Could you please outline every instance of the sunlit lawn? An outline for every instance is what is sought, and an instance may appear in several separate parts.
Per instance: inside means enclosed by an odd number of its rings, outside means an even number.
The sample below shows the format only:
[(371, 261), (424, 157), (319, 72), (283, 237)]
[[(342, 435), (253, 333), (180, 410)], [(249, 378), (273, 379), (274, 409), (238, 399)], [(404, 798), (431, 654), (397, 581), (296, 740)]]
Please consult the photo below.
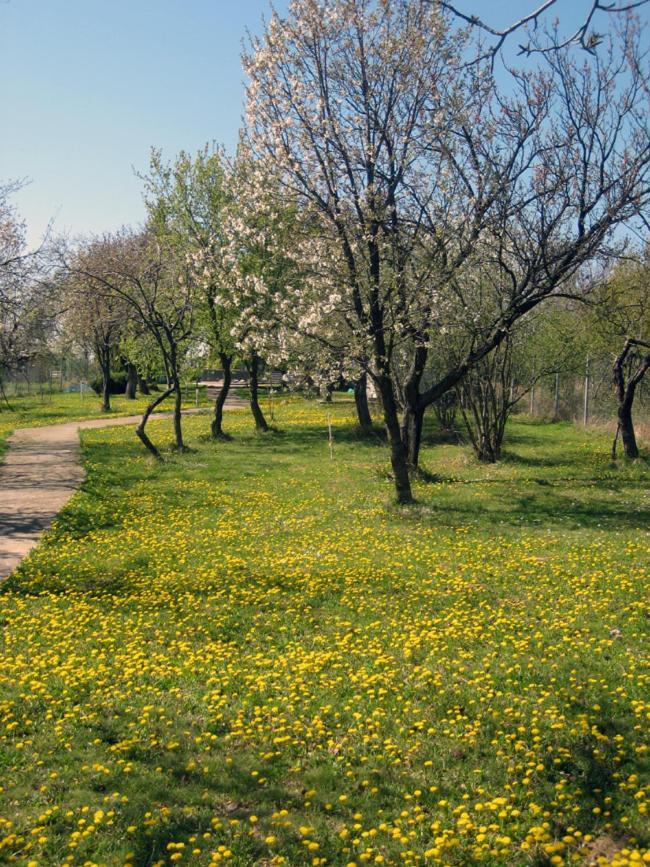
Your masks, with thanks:
[[(89, 418), (98, 418), (142, 413), (153, 397), (138, 396), (135, 400), (128, 400), (122, 395), (111, 396), (111, 413), (102, 413), (100, 398), (92, 391), (81, 393), (46, 392), (42, 394), (38, 392), (31, 395), (9, 396), (7, 405), (4, 401), (0, 402), (0, 456), (3, 452), (5, 439), (14, 429), (22, 427), (39, 426)], [(192, 408), (195, 404), (195, 397), (189, 390), (185, 405)], [(199, 394), (199, 404), (203, 406), (209, 403), (202, 389)], [(167, 411), (172, 408), (170, 400), (159, 406), (159, 411)]]
[[(416, 483), (417, 506), (402, 511), (392, 507), (387, 455), (381, 441), (356, 438), (350, 403), (275, 404), (276, 433), (256, 437), (245, 410), (226, 415), (233, 442), (213, 444), (206, 439), (207, 418), (185, 419), (191, 451), (157, 466), (144, 454), (129, 427), (83, 433), (88, 479), (44, 541), (0, 592), (3, 644), (0, 670), (0, 859), (25, 864), (124, 864), (349, 865), (373, 864), (526, 865), (585, 863), (602, 850), (615, 864), (638, 864), (648, 850), (650, 675), (648, 667), (648, 464), (611, 464), (607, 438), (566, 425), (512, 423), (502, 463), (494, 467), (478, 466), (465, 446), (441, 442), (433, 431), (423, 454), (429, 480)], [(161, 443), (171, 441), (170, 422), (154, 421), (150, 429)], [(333, 461), (326, 440), (328, 413), (334, 430)]]

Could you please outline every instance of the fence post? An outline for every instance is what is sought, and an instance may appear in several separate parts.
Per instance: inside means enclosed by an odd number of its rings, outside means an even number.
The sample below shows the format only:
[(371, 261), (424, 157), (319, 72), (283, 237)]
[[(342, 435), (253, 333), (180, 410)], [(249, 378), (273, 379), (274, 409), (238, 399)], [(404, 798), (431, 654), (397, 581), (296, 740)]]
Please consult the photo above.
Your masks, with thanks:
[(560, 394), (559, 388), (560, 382), (560, 378), (559, 371), (556, 371), (555, 378), (555, 385), (554, 408), (554, 418), (556, 421), (559, 420)]
[(533, 416), (535, 408), (535, 366), (533, 362), (532, 377), (532, 383), (530, 391), (530, 415)]
[(583, 423), (586, 428), (589, 418), (589, 397), (590, 375), (590, 360), (588, 356), (586, 360), (584, 383), (583, 410)]

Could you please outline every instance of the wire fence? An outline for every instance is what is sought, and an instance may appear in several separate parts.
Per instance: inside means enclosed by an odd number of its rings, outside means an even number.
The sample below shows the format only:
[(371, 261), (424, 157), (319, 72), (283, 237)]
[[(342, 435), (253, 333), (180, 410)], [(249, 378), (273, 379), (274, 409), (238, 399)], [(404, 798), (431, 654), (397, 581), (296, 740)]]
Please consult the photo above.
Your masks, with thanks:
[(6, 397), (35, 396), (40, 396), (44, 398), (49, 395), (66, 392), (85, 392), (90, 390), (89, 382), (95, 378), (93, 367), (88, 361), (72, 357), (60, 359), (56, 364), (49, 360), (32, 362), (18, 370), (8, 372), (3, 376), (2, 385)]
[[(522, 398), (516, 411), (527, 413), (534, 417), (581, 422), (585, 424), (606, 422), (616, 418), (617, 404), (613, 381), (612, 362), (609, 358), (591, 358), (586, 364), (582, 373), (557, 371), (540, 378)], [(650, 384), (642, 381), (637, 388), (634, 405), (635, 418), (644, 423), (650, 421)]]
[[(616, 400), (613, 383), (611, 358), (591, 358), (581, 373), (560, 371), (542, 376), (526, 392), (517, 405), (516, 413), (525, 413), (537, 418), (580, 422), (586, 424), (608, 422), (616, 418)], [(6, 397), (39, 396), (44, 400), (50, 395), (61, 393), (87, 393), (91, 390), (90, 382), (98, 378), (93, 366), (88, 360), (72, 357), (64, 357), (53, 363), (51, 359), (29, 364), (19, 371), (14, 371), (5, 376), (3, 386)], [(650, 381), (642, 382), (637, 389), (634, 405), (635, 420), (642, 424), (650, 424)]]

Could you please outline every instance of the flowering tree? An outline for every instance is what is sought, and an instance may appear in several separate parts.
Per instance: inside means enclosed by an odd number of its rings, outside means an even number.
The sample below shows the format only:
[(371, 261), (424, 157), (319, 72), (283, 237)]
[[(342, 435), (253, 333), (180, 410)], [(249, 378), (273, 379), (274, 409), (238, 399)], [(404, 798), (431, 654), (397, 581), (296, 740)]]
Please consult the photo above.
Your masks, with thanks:
[(241, 142), (228, 179), (228, 202), (222, 213), (219, 242), (199, 252), (194, 259), (194, 272), (204, 291), (211, 285), (213, 304), (227, 324), (229, 339), (248, 370), (251, 409), (257, 430), (266, 431), (269, 427), (259, 403), (258, 392), (259, 377), (264, 365), (272, 357), (277, 363), (282, 357), (280, 342), (281, 313), (285, 301), (300, 283), (300, 269), (291, 254), (290, 236), (295, 223), (294, 213), (290, 203), (280, 201), (271, 178), (263, 173), (251, 156), (245, 143)]
[[(398, 498), (405, 503), (411, 499), (410, 484), (400, 432), (397, 400), (391, 368), (393, 353), (408, 329), (409, 282), (419, 282), (423, 275), (408, 272), (413, 250), (420, 242), (424, 214), (417, 202), (428, 203), (437, 184), (443, 183), (441, 163), (431, 173), (425, 172), (426, 148), (434, 128), (442, 141), (445, 137), (446, 107), (452, 103), (459, 86), (452, 58), (463, 49), (461, 38), (450, 37), (436, 11), (422, 3), (319, 2), (295, 0), (285, 21), (274, 15), (262, 40), (255, 41), (244, 62), (249, 75), (248, 118), (251, 140), (256, 153), (274, 169), (282, 184), (303, 204), (302, 213), (313, 229), (307, 239), (319, 234), (326, 249), (338, 248), (329, 298), (339, 309), (356, 344), (353, 354), (369, 358), (368, 369), (380, 392)], [(318, 315), (318, 307), (310, 304), (312, 317)], [(321, 319), (328, 313), (320, 306)], [(342, 270), (346, 281), (338, 282)]]
[[(647, 73), (637, 23), (628, 15), (619, 30), (578, 61), (566, 47), (542, 53), (533, 69), (513, 70), (505, 88), (497, 86), (488, 57), (468, 65), (467, 57), (482, 50), (442, 9), (422, 0), (292, 0), (287, 18), (273, 15), (263, 37), (253, 41), (244, 61), (248, 75), (248, 128), (253, 151), (276, 176), (284, 194), (297, 202), (309, 248), (331, 251), (333, 293), (321, 281), (321, 298), (309, 291), (292, 302), (323, 322), (330, 297), (348, 328), (352, 357), (363, 359), (381, 397), (398, 502), (411, 500), (408, 467), (416, 465), (424, 409), (458, 384), (466, 374), (503, 341), (516, 321), (571, 280), (586, 261), (608, 252), (617, 227), (634, 220), (647, 205), (650, 188)], [(472, 317), (462, 286), (483, 256), (496, 276), (486, 305), (493, 317), (479, 316), (462, 358), (425, 389), (421, 385), (429, 354), (443, 338), (446, 318)]]

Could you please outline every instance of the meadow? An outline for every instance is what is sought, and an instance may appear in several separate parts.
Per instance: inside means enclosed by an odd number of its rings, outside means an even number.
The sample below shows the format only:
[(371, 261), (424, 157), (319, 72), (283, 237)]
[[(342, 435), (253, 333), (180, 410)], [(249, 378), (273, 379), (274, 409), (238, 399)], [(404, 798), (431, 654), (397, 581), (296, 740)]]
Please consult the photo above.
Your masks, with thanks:
[[(111, 413), (103, 413), (97, 395), (91, 392), (81, 393), (44, 392), (31, 395), (9, 396), (7, 405), (4, 401), (0, 401), (0, 457), (4, 450), (7, 437), (15, 428), (38, 426), (88, 419), (126, 415), (141, 414), (152, 399), (140, 395), (134, 400), (128, 400), (122, 395), (111, 395)], [(195, 407), (195, 401), (189, 389), (183, 407), (190, 408)], [(171, 401), (167, 401), (156, 410), (161, 413), (172, 409)], [(201, 389), (199, 396), (199, 406), (207, 406), (209, 402)]]
[[(144, 454), (130, 427), (88, 431), (81, 435), (87, 480), (37, 548), (0, 590), (0, 862), (28, 865), (314, 865), (631, 865), (650, 862), (650, 787), (648, 627), (649, 469), (647, 461), (611, 463), (608, 436), (564, 423), (546, 424), (520, 419), (510, 423), (502, 462), (478, 466), (467, 447), (430, 430), (413, 507), (392, 507), (387, 453), (379, 437), (364, 440), (355, 433), (352, 404), (287, 400), (274, 406), (276, 432), (255, 436), (248, 412), (234, 409), (225, 415), (232, 442), (210, 442), (205, 416), (185, 419), (189, 452), (156, 465)], [(168, 420), (149, 423), (158, 440), (172, 439)], [(333, 451), (326, 435), (331, 418)]]

